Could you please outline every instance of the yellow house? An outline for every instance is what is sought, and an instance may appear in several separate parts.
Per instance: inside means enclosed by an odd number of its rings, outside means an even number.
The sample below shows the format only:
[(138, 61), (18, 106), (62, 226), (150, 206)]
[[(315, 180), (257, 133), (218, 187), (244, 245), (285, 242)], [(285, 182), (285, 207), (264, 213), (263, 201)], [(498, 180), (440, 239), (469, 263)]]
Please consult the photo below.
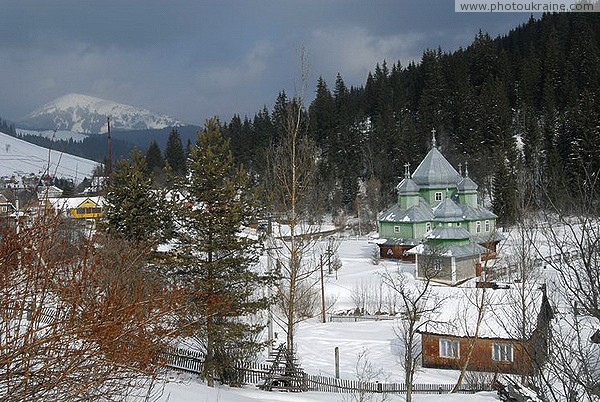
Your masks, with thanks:
[(83, 197), (61, 198), (49, 198), (48, 201), (52, 207), (56, 212), (60, 212), (67, 214), (76, 219), (95, 219), (103, 216), (104, 197), (97, 196), (95, 197)]
[[(69, 212), (74, 218), (79, 219), (93, 219), (97, 218), (102, 217), (103, 213), (103, 209), (101, 204), (95, 201), (90, 198), (86, 198), (86, 199), (74, 208), (70, 208)], [(97, 196), (93, 198), (98, 198)]]

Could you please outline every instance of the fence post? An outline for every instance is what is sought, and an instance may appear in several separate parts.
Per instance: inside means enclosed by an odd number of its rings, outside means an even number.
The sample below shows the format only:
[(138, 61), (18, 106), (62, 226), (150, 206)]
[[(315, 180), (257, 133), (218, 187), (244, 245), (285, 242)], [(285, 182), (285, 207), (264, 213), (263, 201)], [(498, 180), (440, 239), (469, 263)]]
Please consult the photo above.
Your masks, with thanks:
[(339, 347), (336, 346), (334, 350), (335, 352), (335, 378), (338, 379), (340, 378), (339, 371)]
[(443, 389), (441, 384), (438, 389), (438, 394), (442, 394), (443, 393)]

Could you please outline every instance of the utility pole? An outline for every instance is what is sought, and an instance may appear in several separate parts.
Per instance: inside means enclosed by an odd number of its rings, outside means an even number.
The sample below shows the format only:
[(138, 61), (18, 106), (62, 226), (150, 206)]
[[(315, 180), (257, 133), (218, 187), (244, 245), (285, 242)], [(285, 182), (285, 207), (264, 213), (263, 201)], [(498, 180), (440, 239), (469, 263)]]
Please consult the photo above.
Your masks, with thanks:
[(321, 288), (322, 308), (322, 323), (326, 323), (325, 299), (324, 290), (324, 283), (323, 262), (323, 257), (321, 254), (320, 259), (320, 271), (321, 277), (320, 275), (321, 284)]
[(108, 115), (107, 119), (108, 135), (108, 158), (107, 165), (108, 163), (107, 170), (107, 174), (109, 181), (112, 174), (112, 143), (110, 127), (110, 118)]
[[(272, 218), (270, 213), (268, 217), (267, 234), (267, 269), (269, 273), (272, 271), (272, 258), (271, 253), (273, 248), (272, 233)], [(267, 325), (268, 335), (268, 355), (270, 356), (272, 352), (273, 346), (273, 318), (272, 307), (269, 303), (268, 312), (268, 321)], [(271, 286), (267, 284), (267, 289), (269, 301), (271, 300)]]

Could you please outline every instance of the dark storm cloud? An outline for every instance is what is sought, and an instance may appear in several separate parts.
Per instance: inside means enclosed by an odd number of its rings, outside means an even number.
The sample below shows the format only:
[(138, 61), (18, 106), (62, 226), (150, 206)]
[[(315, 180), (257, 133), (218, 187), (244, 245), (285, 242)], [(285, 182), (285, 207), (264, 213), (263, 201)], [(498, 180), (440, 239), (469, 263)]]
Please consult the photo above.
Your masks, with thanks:
[(345, 1), (331, 0), (277, 1), (227, 0), (211, 1), (92, 1), (80, 0), (26, 1), (0, 1), (3, 22), (0, 26), (0, 85), (5, 96), (0, 97), (0, 116), (16, 120), (48, 101), (70, 92), (82, 93), (143, 107), (198, 124), (214, 113), (228, 120), (233, 113), (252, 115), (265, 104), (270, 108), (279, 90), (294, 91), (294, 82), (299, 76), (299, 53), (302, 46), (306, 49), (311, 75), (308, 97), (313, 95), (315, 78), (322, 75), (332, 87), (337, 72), (341, 73), (347, 85), (363, 85), (368, 72), (385, 59), (390, 63), (400, 60), (404, 64), (419, 59), (424, 49), (440, 47), (447, 52), (468, 44), (480, 28), (495, 36), (527, 20), (527, 14), (456, 14), (453, 1)]

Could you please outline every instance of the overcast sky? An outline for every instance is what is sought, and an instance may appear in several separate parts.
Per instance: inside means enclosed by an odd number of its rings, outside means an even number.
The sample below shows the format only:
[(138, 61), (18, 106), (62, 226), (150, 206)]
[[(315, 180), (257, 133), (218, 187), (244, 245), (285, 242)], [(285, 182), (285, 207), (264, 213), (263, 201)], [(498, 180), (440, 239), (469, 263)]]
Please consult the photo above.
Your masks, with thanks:
[(493, 36), (506, 33), (529, 18), (527, 13), (486, 14), (454, 13), (454, 0), (213, 0), (69, 0), (0, 0), (0, 117), (17, 121), (45, 103), (68, 93), (80, 93), (141, 107), (172, 116), (190, 123), (203, 123), (209, 116), (218, 115), (227, 122), (234, 113), (251, 117), (265, 104), (270, 110), (278, 92), (282, 89), (291, 94), (300, 76), (300, 48), (305, 47), (310, 71), (307, 100), (312, 100), (316, 78), (323, 76), (329, 86), (333, 86), (338, 71), (347, 85), (364, 85), (368, 72), (385, 59), (391, 64), (399, 59), (405, 66), (410, 60), (419, 60), (423, 50), (440, 46), (444, 52), (468, 46), (479, 29)]

